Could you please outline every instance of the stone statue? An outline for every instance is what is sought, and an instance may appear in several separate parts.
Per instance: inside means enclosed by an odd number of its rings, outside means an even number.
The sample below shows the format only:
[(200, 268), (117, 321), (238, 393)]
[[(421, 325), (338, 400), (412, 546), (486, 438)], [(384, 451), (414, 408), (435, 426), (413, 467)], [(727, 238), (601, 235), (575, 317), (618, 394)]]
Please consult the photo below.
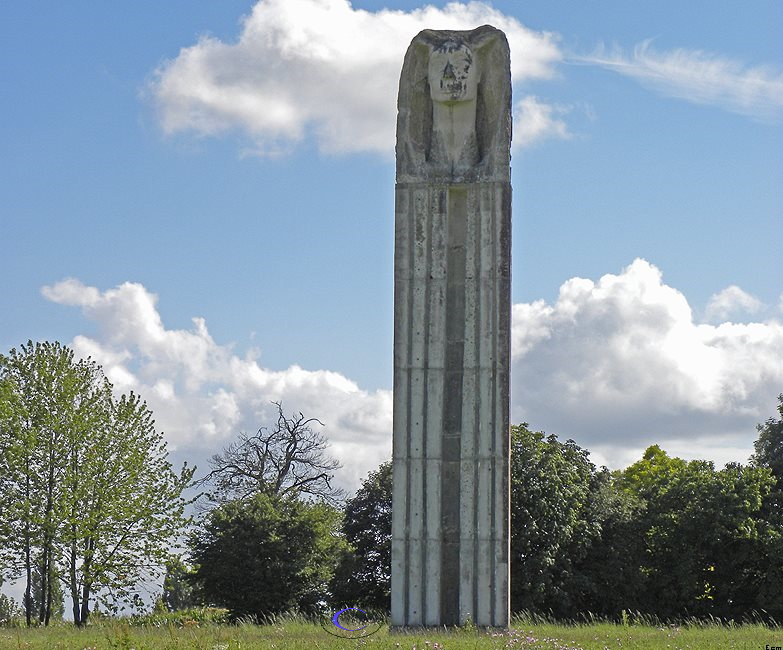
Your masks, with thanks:
[(404, 59), (398, 96), (396, 197), (395, 202), (395, 300), (393, 460), (392, 625), (400, 627), (458, 625), (470, 620), (480, 626), (507, 627), (509, 618), (509, 405), (511, 187), (510, 182), (511, 94), (509, 48), (503, 32), (485, 25), (471, 31), (422, 31), (411, 43)]
[(471, 31), (444, 31), (424, 30), (413, 39), (404, 59), (398, 102), (397, 147), (397, 183), (425, 178), (453, 181), (497, 180), (510, 181), (511, 95), (509, 52), (507, 41), (502, 32), (490, 26), (484, 26)]

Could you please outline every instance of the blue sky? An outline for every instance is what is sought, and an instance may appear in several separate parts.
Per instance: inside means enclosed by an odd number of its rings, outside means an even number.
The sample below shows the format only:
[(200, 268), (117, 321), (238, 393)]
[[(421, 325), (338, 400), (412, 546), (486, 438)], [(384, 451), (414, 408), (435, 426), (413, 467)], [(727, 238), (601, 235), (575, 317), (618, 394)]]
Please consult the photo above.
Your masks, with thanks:
[(683, 457), (746, 461), (758, 423), (775, 414), (776, 396), (783, 391), (783, 183), (783, 46), (783, 5), (776, 2), (637, 2), (568, 3), (507, 1), (479, 4), (320, 0), (182, 1), (159, 3), (4, 3), (0, 8), (4, 100), (0, 106), (0, 190), (3, 254), (0, 259), (0, 350), (28, 340), (57, 339), (100, 361), (119, 390), (137, 390), (149, 401), (178, 458), (202, 461), (237, 435), (269, 423), (271, 399), (320, 419), (344, 468), (340, 481), (349, 488), (390, 453), (391, 395), (394, 105), (402, 54), (420, 28), (471, 28), (490, 21), (510, 35), (514, 79), (515, 141), (512, 159), (514, 348), (511, 419), (576, 441), (593, 452), (593, 462), (622, 468), (654, 442)]

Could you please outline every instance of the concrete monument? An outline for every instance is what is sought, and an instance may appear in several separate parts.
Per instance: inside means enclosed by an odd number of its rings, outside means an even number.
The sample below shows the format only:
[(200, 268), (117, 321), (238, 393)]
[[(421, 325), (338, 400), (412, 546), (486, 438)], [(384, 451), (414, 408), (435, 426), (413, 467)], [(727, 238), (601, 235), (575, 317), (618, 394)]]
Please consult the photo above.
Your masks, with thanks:
[(511, 185), (510, 180), (511, 96), (509, 50), (505, 34), (489, 25), (470, 31), (421, 31), (410, 44), (403, 63), (398, 98), (395, 239), (392, 599), (392, 625), (401, 627), (456, 625), (470, 621), (481, 626), (506, 627), (509, 620), (509, 406)]

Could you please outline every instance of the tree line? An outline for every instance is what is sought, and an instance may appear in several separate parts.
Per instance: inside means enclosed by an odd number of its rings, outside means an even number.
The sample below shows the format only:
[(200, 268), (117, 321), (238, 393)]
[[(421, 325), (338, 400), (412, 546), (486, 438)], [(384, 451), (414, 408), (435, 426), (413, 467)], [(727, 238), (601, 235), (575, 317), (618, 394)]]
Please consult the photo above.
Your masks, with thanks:
[[(137, 596), (136, 585), (146, 576), (166, 571), (157, 608), (172, 610), (205, 605), (227, 608), (232, 618), (263, 617), (287, 611), (318, 613), (325, 607), (353, 606), (388, 611), (390, 603), (392, 473), (390, 461), (371, 471), (350, 499), (332, 483), (340, 464), (330, 456), (322, 422), (299, 413), (287, 416), (279, 402), (275, 422), (251, 435), (245, 434), (211, 458), (206, 476), (194, 482), (192, 468), (174, 472), (147, 405), (134, 393), (116, 398), (97, 363), (75, 360), (72, 351), (57, 344), (29, 344), (0, 357), (0, 578), (25, 580), (24, 614), (27, 624), (48, 622), (62, 606), (63, 591), (72, 599), (74, 623), (85, 624), (96, 595), (108, 604)], [(520, 424), (511, 429), (511, 609), (571, 620), (590, 613), (611, 618), (633, 611), (665, 619), (711, 616), (738, 620), (752, 615), (783, 622), (783, 394), (775, 417), (760, 425), (750, 464), (731, 463), (718, 470), (711, 462), (676, 459), (654, 444), (630, 467), (613, 472), (590, 463), (588, 450)], [(201, 490), (194, 520), (185, 516), (187, 486)], [(177, 539), (183, 552), (173, 556), (170, 550)]]
[[(562, 442), (555, 436), (533, 431), (524, 423), (511, 428), (511, 611), (537, 613), (571, 621), (589, 615), (620, 619), (627, 611), (669, 620), (700, 616), (739, 620), (750, 617), (783, 622), (783, 394), (778, 409), (781, 417), (761, 424), (750, 464), (730, 463), (718, 470), (712, 462), (671, 457), (657, 445), (650, 446), (639, 460), (623, 470), (598, 469), (589, 459), (589, 452), (570, 440)], [(328, 498), (303, 499), (277, 493), (262, 481), (254, 493), (223, 502), (206, 514), (191, 540), (187, 566), (180, 564), (177, 584), (188, 583), (191, 602), (227, 606), (235, 616), (261, 616), (290, 610), (313, 611), (321, 604), (390, 610), (392, 464), (388, 461), (367, 476), (358, 491), (339, 508), (328, 505)], [(227, 468), (225, 456), (212, 459), (216, 468)]]

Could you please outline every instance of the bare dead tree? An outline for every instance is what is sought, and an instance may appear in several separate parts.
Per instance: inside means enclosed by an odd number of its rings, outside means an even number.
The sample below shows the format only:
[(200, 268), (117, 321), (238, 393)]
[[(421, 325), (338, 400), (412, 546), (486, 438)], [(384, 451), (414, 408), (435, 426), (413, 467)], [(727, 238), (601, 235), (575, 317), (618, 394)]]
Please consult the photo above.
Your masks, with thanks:
[(257, 493), (276, 495), (303, 495), (334, 504), (340, 503), (346, 497), (343, 491), (332, 486), (333, 473), (342, 466), (337, 460), (327, 455), (328, 441), (321, 432), (312, 428), (314, 423), (324, 426), (318, 418), (307, 418), (300, 412), (289, 418), (285, 417), (281, 402), (272, 402), (278, 409), (277, 422), (273, 428), (262, 427), (253, 435), (241, 433), (238, 441), (232, 443), (210, 459), (211, 472), (200, 482), (213, 486), (214, 490), (208, 494), (211, 500), (219, 503), (239, 499), (245, 499)]

